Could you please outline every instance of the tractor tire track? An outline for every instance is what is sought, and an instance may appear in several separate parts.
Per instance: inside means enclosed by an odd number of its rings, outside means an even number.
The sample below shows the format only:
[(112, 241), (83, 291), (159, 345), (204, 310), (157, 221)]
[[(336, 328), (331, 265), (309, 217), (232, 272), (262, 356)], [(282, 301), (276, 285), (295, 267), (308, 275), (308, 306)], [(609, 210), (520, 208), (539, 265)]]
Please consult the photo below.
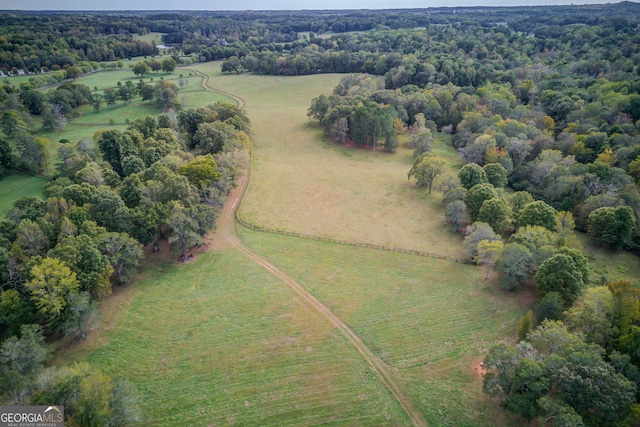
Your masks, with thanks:
[(209, 85), (209, 79), (210, 79), (209, 75), (205, 74), (200, 71), (193, 69), (189, 68), (189, 71), (193, 72), (202, 78), (201, 82), (201, 86), (203, 89), (212, 91), (231, 98), (235, 100), (238, 104), (238, 107), (243, 108), (247, 103), (241, 98), (237, 96), (232, 94), (213, 87)]

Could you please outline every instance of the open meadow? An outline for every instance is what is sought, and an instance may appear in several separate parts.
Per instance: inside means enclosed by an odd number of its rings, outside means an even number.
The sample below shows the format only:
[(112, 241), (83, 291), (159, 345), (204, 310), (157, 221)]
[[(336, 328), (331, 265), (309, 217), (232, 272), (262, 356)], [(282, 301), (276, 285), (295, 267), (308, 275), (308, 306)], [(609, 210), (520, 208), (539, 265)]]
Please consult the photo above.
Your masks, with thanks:
[(239, 236), (251, 248), (291, 275), (348, 324), (361, 339), (383, 360), (389, 365), (404, 384), (410, 396), (431, 425), (507, 425), (509, 420), (501, 418), (502, 413), (481, 394), (481, 382), (475, 375), (472, 366), (487, 352), (489, 346), (497, 341), (513, 339), (515, 325), (526, 310), (522, 294), (518, 296), (500, 290), (495, 281), (484, 282), (482, 272), (476, 267), (437, 259), (256, 232), (239, 227)]
[[(184, 266), (151, 259), (136, 285), (119, 290), (104, 303), (105, 322), (84, 346), (72, 346), (60, 352), (57, 360), (86, 360), (112, 376), (126, 376), (141, 390), (141, 404), (148, 424), (175, 425), (314, 425), (320, 423), (340, 425), (409, 425), (407, 415), (355, 348), (337, 330), (278, 279), (230, 247), (215, 247)], [(239, 227), (241, 238), (252, 249), (288, 273), (341, 318), (386, 365), (414, 404), (431, 425), (513, 425), (513, 421), (481, 393), (481, 382), (473, 370), (491, 342), (511, 339), (515, 322), (526, 310), (521, 300), (497, 290), (495, 283), (483, 281), (479, 268), (430, 258), (255, 232)], [(247, 109), (254, 126), (255, 153), (251, 184), (262, 189), (261, 176), (285, 166), (277, 157), (279, 141), (285, 160), (300, 162), (300, 171), (314, 154), (323, 167), (307, 164), (307, 185), (325, 183), (328, 192), (334, 182), (321, 155), (328, 156), (341, 167), (353, 164), (358, 174), (367, 169), (372, 177), (386, 167), (401, 175), (396, 188), (405, 187), (403, 204), (418, 196), (419, 201), (411, 205), (430, 215), (414, 185), (405, 181), (409, 160), (408, 148), (394, 155), (339, 147), (320, 138), (317, 128), (308, 126), (303, 115), (282, 98), (270, 100), (268, 91), (263, 98), (254, 99), (238, 94), (248, 102)], [(282, 186), (273, 186), (265, 196), (254, 187), (244, 203), (255, 203), (251, 197), (276, 198), (286, 205), (320, 205), (302, 193), (288, 201)], [(326, 90), (336, 83), (336, 76), (290, 79), (296, 92)], [(234, 93), (231, 81), (243, 81), (244, 76), (213, 76), (208, 85)], [(434, 224), (441, 222), (440, 194), (431, 195), (438, 217), (430, 216)], [(291, 153), (300, 139), (306, 157), (295, 157)], [(274, 203), (269, 205), (278, 222), (287, 220)], [(329, 228), (329, 234), (351, 232), (344, 224)], [(321, 232), (323, 224), (300, 223), (313, 232)], [(440, 242), (455, 255), (462, 245)], [(271, 122), (278, 131), (270, 135), (267, 110), (274, 112)], [(354, 240), (378, 242), (375, 232)], [(298, 116), (298, 127), (288, 128), (296, 123), (285, 119), (288, 113)], [(442, 143), (435, 148), (445, 155), (452, 154)], [(340, 191), (368, 191), (354, 188), (362, 179)], [(370, 204), (367, 209), (383, 211), (386, 205)], [(390, 235), (384, 243), (400, 246)]]
[[(140, 97), (135, 97), (131, 103), (125, 105), (122, 101), (118, 101), (114, 106), (102, 105), (100, 111), (96, 112), (91, 105), (85, 105), (75, 110), (80, 116), (70, 121), (64, 129), (55, 132), (43, 131), (38, 133), (52, 142), (51, 148), (54, 153), (60, 139), (68, 139), (73, 145), (84, 139), (91, 139), (96, 130), (112, 128), (124, 129), (123, 125), (128, 120), (132, 120), (150, 115), (155, 117), (163, 113), (156, 104), (148, 101), (142, 102)], [(142, 80), (149, 84), (154, 84), (162, 79), (172, 82), (179, 88), (178, 95), (178, 101), (186, 108), (202, 107), (219, 101), (234, 102), (233, 100), (223, 95), (202, 88), (202, 77), (194, 75), (189, 75), (189, 71), (179, 69), (172, 73), (149, 73)], [(117, 87), (118, 82), (123, 84), (129, 81), (136, 83), (141, 80), (140, 76), (135, 76), (131, 70), (104, 71), (77, 78), (76, 83), (86, 85), (93, 91), (100, 91), (110, 87)], [(179, 85), (180, 75), (183, 75), (184, 86)]]
[[(236, 94), (247, 102), (247, 111), (251, 120), (254, 144), (252, 175), (247, 196), (240, 209), (240, 216), (253, 224), (269, 228), (359, 242), (365, 242), (463, 257), (460, 235), (453, 233), (443, 221), (444, 213), (441, 194), (436, 192), (430, 195), (406, 178), (412, 163), (412, 150), (401, 146), (396, 153), (376, 152), (345, 147), (325, 139), (320, 129), (305, 116), (311, 100), (321, 94), (329, 94), (340, 79), (341, 75), (323, 75), (292, 77), (241, 75), (222, 75), (218, 63), (204, 63), (195, 68), (212, 76), (208, 85)], [(440, 138), (435, 144), (437, 150), (452, 159), (451, 174), (458, 170), (459, 160), (453, 148), (446, 146)]]
[(31, 196), (43, 197), (42, 191), (47, 180), (42, 178), (22, 173), (15, 172), (0, 179), (0, 219), (4, 219), (6, 214), (12, 207), (14, 201), (22, 197)]
[[(0, 169), (11, 173), (0, 177), (0, 403), (8, 408), (18, 405), (64, 405), (65, 424), (77, 426), (300, 427), (463, 427), (640, 426), (640, 361), (638, 293), (640, 286), (640, 32), (640, 3), (489, 7), (472, 0), (470, 6), (317, 10), (302, 3), (290, 10), (235, 10), (237, 3), (193, 9), (187, 1), (175, 8), (100, 10), (7, 10), (0, 13), (0, 68), (7, 77), (0, 78)], [(133, 122), (145, 141), (127, 133)]]
[[(105, 320), (87, 343), (67, 347), (58, 353), (56, 361), (86, 360), (111, 376), (125, 376), (139, 388), (146, 425), (410, 425), (407, 414), (360, 353), (329, 321), (278, 278), (230, 246), (215, 245), (185, 265), (151, 259), (136, 284), (116, 291), (104, 304)], [(395, 381), (431, 426), (514, 426), (522, 422), (483, 394), (479, 363), (494, 342), (513, 342), (517, 323), (534, 299), (529, 292), (502, 292), (494, 277), (486, 282), (479, 267), (437, 259), (258, 232), (235, 226), (239, 236), (246, 246), (292, 277), (339, 318), (388, 366)], [(342, 147), (323, 138), (321, 131), (305, 117), (311, 98), (330, 91), (341, 76), (325, 75), (288, 78), (220, 74), (219, 63), (200, 64), (196, 69), (210, 76), (208, 86), (242, 97), (253, 126), (253, 154), (250, 185), (238, 214), (255, 225), (334, 238), (400, 247), (456, 256), (462, 254), (462, 239), (444, 224), (440, 193), (430, 195), (405, 179), (411, 164), (411, 150), (403, 146), (394, 154)], [(609, 264), (635, 272), (635, 261), (596, 250), (592, 256), (604, 269)], [(459, 159), (443, 135), (438, 137), (433, 150), (449, 160), (452, 173), (459, 167)]]
[(359, 426), (403, 426), (409, 424), (405, 413), (355, 349), (323, 319), (273, 276), (235, 251), (207, 252), (188, 264), (162, 264), (146, 270), (144, 279), (114, 295), (117, 317), (106, 320), (98, 338), (89, 346), (67, 353), (66, 358), (83, 358), (110, 375), (126, 377), (139, 388), (146, 425), (181, 425), (200, 426), (223, 425), (312, 425), (325, 424)]

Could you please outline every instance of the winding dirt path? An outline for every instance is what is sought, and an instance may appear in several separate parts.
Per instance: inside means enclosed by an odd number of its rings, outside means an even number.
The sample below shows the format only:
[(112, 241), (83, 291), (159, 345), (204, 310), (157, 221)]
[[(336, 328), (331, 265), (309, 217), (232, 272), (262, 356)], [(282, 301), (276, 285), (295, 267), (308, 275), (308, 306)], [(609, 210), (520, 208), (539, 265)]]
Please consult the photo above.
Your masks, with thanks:
[[(247, 165), (235, 188), (231, 191), (217, 221), (217, 228), (210, 244), (214, 247), (231, 247), (242, 253), (254, 263), (259, 265), (281, 280), (302, 300), (323, 317), (348, 339), (350, 344), (355, 347), (379, 377), (410, 418), (413, 426), (418, 427), (424, 427), (428, 425), (422, 414), (414, 405), (412, 401), (395, 379), (389, 366), (369, 349), (350, 327), (345, 323), (325, 305), (294, 279), (261, 256), (250, 250), (237, 236), (235, 230), (235, 215), (247, 188), (250, 176), (250, 165)], [(244, 101), (233, 95), (216, 90), (241, 102), (241, 105), (245, 105)], [(208, 75), (207, 82), (203, 78), (202, 86), (215, 91), (208, 84)]]
[(193, 72), (197, 75), (202, 77), (201, 83), (201, 87), (206, 90), (208, 90), (227, 96), (233, 99), (237, 102), (239, 107), (242, 108), (246, 105), (246, 102), (241, 98), (235, 95), (210, 86), (209, 85), (209, 79), (210, 79), (209, 75), (205, 74), (198, 70), (190, 68), (180, 67), (186, 69), (187, 69), (191, 72)]

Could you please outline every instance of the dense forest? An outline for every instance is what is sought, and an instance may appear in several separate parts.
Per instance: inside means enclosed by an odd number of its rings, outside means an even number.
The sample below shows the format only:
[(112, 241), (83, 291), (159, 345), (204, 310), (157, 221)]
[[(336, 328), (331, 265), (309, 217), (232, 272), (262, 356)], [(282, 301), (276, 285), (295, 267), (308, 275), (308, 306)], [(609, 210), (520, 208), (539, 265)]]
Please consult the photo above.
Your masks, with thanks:
[(6, 338), (0, 346), (0, 401), (15, 405), (57, 402), (65, 405), (66, 421), (73, 425), (127, 425), (141, 421), (136, 390), (127, 380), (108, 376), (86, 364), (44, 368), (49, 355), (44, 339), (84, 338), (100, 319), (97, 304), (117, 286), (128, 283), (144, 258), (143, 246), (154, 252), (159, 251), (159, 239), (165, 239), (182, 262), (192, 257), (188, 249), (201, 244), (204, 235), (215, 226), (218, 211), (247, 161), (246, 148), (250, 123), (244, 111), (234, 105), (222, 102), (202, 108), (184, 108), (176, 101), (174, 84), (160, 80), (156, 85), (125, 85), (105, 89), (105, 102), (109, 105), (116, 101), (129, 102), (135, 97), (145, 100), (145, 88), (151, 89), (146, 100), (155, 100), (160, 108), (170, 113), (131, 120), (126, 130), (102, 129), (73, 146), (63, 139), (52, 157), (49, 140), (39, 136), (30, 116), (41, 115), (43, 128), (59, 128), (67, 118), (73, 120), (75, 107), (92, 102), (97, 111), (101, 102), (89, 88), (80, 84), (66, 83), (46, 93), (26, 88), (19, 93), (8, 93), (2, 120), (5, 139), (0, 139), (0, 150), (3, 173), (15, 168), (36, 173), (54, 169), (55, 177), (44, 186), (44, 197), (20, 197), (0, 223), (0, 334)]
[[(135, 76), (192, 63), (222, 59), (221, 72), (295, 76), (320, 73), (346, 73), (330, 96), (318, 96), (307, 112), (336, 143), (395, 152), (401, 142), (414, 147), (414, 163), (407, 175), (428, 191), (442, 191), (446, 222), (464, 235), (467, 254), (489, 271), (496, 269), (503, 287), (514, 292), (531, 285), (538, 292), (535, 307), (520, 321), (518, 346), (494, 345), (486, 360), (485, 392), (501, 399), (507, 409), (524, 417), (561, 425), (637, 425), (640, 418), (640, 288), (629, 280), (614, 281), (591, 271), (573, 229), (586, 232), (592, 241), (611, 250), (640, 250), (640, 5), (627, 2), (610, 5), (512, 8), (474, 8), (373, 11), (122, 13), (0, 12), (0, 70), (5, 75), (31, 74), (29, 81), (15, 86), (8, 77), (1, 86), (0, 173), (17, 168), (34, 173), (55, 169), (55, 178), (44, 189), (46, 200), (31, 197), (18, 200), (0, 226), (0, 330), (7, 338), (0, 348), (0, 398), (14, 404), (63, 400), (79, 424), (89, 423), (101, 407), (89, 405), (92, 386), (106, 379), (86, 365), (44, 373), (44, 337), (82, 336), (95, 317), (97, 300), (128, 279), (143, 256), (143, 245), (157, 251), (159, 238), (167, 238), (184, 259), (210, 228), (245, 159), (243, 147), (248, 143), (249, 122), (244, 110), (223, 102), (203, 108), (183, 108), (177, 100), (177, 88), (170, 81), (119, 85), (99, 93), (74, 80), (83, 73), (122, 67), (127, 59)], [(131, 121), (126, 130), (101, 130), (72, 149), (60, 143), (53, 158), (50, 140), (40, 137), (36, 122), (48, 131), (61, 128), (81, 105), (92, 104), (95, 110), (137, 98), (157, 104), (166, 114)], [(124, 380), (114, 380), (102, 402), (113, 416), (105, 424), (120, 425), (138, 420), (126, 397), (136, 394)], [(435, 135), (446, 134), (465, 163), (457, 175), (446, 174), (446, 162), (430, 151)], [(158, 47), (137, 37), (151, 32), (161, 33), (173, 56), (157, 61)], [(38, 89), (52, 83), (61, 83), (49, 91)]]
[[(536, 289), (537, 303), (520, 321), (517, 346), (494, 344), (485, 360), (484, 392), (500, 399), (508, 410), (531, 420), (565, 426), (637, 425), (638, 421), (638, 323), (639, 285), (626, 280), (609, 281), (606, 275), (593, 273), (573, 229), (586, 232), (595, 243), (613, 250), (625, 248), (637, 251), (640, 240), (640, 201), (638, 169), (640, 162), (638, 24), (630, 19), (628, 29), (614, 29), (607, 24), (546, 26), (525, 35), (502, 24), (489, 27), (454, 25), (445, 28), (401, 30), (376, 29), (362, 34), (332, 36), (323, 42), (328, 50), (311, 52), (310, 58), (319, 58), (348, 38), (353, 43), (340, 52), (364, 59), (350, 71), (368, 73), (345, 76), (330, 96), (316, 97), (307, 112), (335, 142), (394, 151), (401, 137), (414, 147), (414, 164), (407, 174), (430, 193), (433, 187), (443, 191), (447, 223), (465, 234), (464, 244), (469, 256), (489, 271), (497, 269), (502, 287), (513, 292), (532, 285)], [(466, 163), (456, 176), (446, 176), (445, 160), (430, 152), (435, 132), (453, 134), (453, 145)]]

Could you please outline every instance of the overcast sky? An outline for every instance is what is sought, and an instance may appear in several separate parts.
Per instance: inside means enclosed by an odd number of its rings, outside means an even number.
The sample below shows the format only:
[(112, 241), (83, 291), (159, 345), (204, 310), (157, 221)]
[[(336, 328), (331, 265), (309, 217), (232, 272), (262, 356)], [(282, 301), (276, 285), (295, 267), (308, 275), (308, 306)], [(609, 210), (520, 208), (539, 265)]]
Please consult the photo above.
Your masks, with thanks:
[[(7, 10), (179, 10), (289, 10), (312, 9), (377, 9), (410, 8), (477, 6), (511, 6), (534, 5), (600, 4), (609, 2), (600, 0), (452, 0), (304, 0), (133, 0), (0, 0), (0, 10)], [(619, 1), (610, 1), (614, 3)]]

